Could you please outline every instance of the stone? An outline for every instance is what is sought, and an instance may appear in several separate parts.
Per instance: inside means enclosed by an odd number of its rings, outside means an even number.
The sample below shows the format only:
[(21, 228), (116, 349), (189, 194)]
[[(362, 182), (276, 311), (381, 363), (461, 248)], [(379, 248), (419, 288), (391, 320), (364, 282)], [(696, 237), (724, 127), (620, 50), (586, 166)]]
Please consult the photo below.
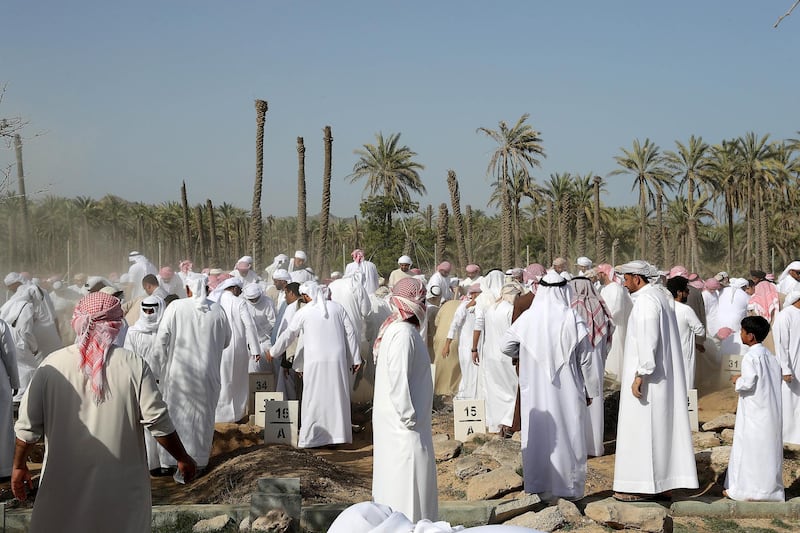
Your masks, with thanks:
[(299, 521), (301, 517), (301, 510), (302, 498), (300, 494), (295, 495), (287, 494), (268, 494), (256, 492), (251, 494), (250, 505), (250, 509), (251, 525), (259, 517), (268, 515), (270, 511), (275, 510), (282, 511)]
[(485, 500), (499, 497), (511, 491), (520, 489), (523, 485), (523, 479), (513, 469), (506, 467), (502, 467), (487, 473), (472, 477), (467, 487), (467, 499), (471, 501), (478, 500)]
[(714, 432), (692, 432), (692, 441), (695, 450), (701, 450), (710, 448), (720, 446), (721, 442)]
[(194, 533), (211, 533), (232, 532), (237, 530), (237, 524), (235, 520), (226, 514), (199, 521), (193, 526), (192, 531)]
[(290, 533), (294, 531), (291, 517), (285, 512), (277, 510), (273, 510), (268, 512), (265, 516), (259, 517), (252, 523), (251, 532), (276, 533)]
[(239, 527), (239, 531), (242, 532), (250, 532), (251, 530), (251, 523), (250, 516), (248, 515), (240, 522)]
[(438, 442), (450, 441), (450, 435), (446, 434), (434, 434), (432, 438), (434, 445)]
[(735, 421), (736, 417), (735, 414), (727, 413), (717, 417), (701, 426), (704, 431), (719, 431), (725, 429), (733, 429), (735, 425)]
[(257, 492), (268, 494), (285, 494), (300, 495), (300, 478), (259, 478), (257, 481)]
[(585, 508), (586, 517), (613, 529), (635, 529), (650, 533), (667, 533), (672, 531), (672, 524), (671, 519), (668, 515), (668, 509), (656, 503), (624, 503), (609, 498), (590, 503)]
[(473, 456), (468, 456), (457, 459), (454, 464), (454, 473), (459, 479), (464, 480), (474, 476), (488, 472), (489, 470), (480, 459)]
[(721, 433), (721, 443), (725, 445), (732, 445), (734, 436), (734, 429), (724, 429)]
[(729, 463), (732, 446), (718, 446), (711, 449), (711, 466), (716, 472), (720, 473), (726, 470)]
[(473, 452), (473, 455), (481, 455), (490, 457), (496, 461), (504, 467), (507, 467), (515, 471), (522, 468), (521, 443), (512, 439), (494, 439), (485, 443)]
[(572, 524), (582, 523), (587, 521), (576, 505), (571, 501), (559, 498), (556, 505), (566, 521)]
[(502, 523), (515, 517), (528, 512), (533, 511), (545, 506), (540, 497), (536, 494), (528, 494), (524, 493), (512, 499), (499, 502), (493, 511), (490, 523), (495, 524)]
[(551, 506), (537, 513), (529, 512), (505, 522), (504, 525), (525, 527), (548, 533), (554, 531), (564, 525), (566, 521), (564, 517), (557, 506)]
[(461, 453), (462, 445), (461, 441), (455, 440), (443, 440), (437, 441), (435, 439), (433, 443), (434, 447), (435, 458), (437, 462), (442, 462), (450, 460), (456, 457)]

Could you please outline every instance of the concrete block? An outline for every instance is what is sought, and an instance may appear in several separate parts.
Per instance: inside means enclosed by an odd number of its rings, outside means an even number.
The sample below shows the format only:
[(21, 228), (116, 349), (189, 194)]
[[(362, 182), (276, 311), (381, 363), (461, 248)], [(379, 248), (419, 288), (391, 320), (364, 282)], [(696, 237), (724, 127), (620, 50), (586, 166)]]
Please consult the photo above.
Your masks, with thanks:
[(285, 494), (300, 495), (300, 478), (259, 478), (257, 481), (257, 491), (261, 493), (270, 494)]

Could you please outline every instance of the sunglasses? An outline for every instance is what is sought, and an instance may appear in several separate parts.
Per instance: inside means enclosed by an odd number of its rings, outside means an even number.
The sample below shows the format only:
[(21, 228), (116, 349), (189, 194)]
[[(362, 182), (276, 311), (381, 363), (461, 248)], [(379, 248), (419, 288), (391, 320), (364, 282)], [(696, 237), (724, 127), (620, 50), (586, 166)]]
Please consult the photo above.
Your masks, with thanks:
[(149, 307), (143, 307), (142, 310), (143, 313), (147, 314), (151, 314), (155, 313), (155, 308)]

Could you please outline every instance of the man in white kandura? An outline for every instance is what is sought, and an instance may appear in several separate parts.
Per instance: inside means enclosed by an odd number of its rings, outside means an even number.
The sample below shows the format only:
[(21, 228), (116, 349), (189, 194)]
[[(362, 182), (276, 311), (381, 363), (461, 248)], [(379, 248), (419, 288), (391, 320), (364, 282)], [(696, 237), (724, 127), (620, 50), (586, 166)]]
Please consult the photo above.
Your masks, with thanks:
[(527, 493), (549, 492), (554, 495), (572, 499), (581, 498), (585, 490), (587, 451), (585, 432), (586, 405), (594, 398), (602, 394), (602, 386), (592, 368), (591, 347), (586, 325), (575, 310), (571, 308), (567, 281), (560, 275), (551, 271), (541, 279), (531, 306), (511, 326), (504, 337), (501, 346), (503, 353), (513, 358), (519, 358), (519, 368), (524, 488)]
[(436, 520), (438, 513), (438, 492), (431, 422), (433, 390), (430, 368), (430, 360), (425, 341), (419, 334), (420, 323), (425, 317), (425, 287), (419, 279), (407, 278), (397, 282), (390, 297), (393, 314), (384, 322), (375, 344), (376, 376), (372, 418), (374, 447), (373, 456), (373, 498), (376, 503), (387, 505), (416, 522), (422, 519)]
[(268, 360), (272, 360), (271, 353), (280, 354), (302, 333), (304, 341), (303, 368), (296, 370), (303, 375), (303, 391), (301, 410), (301, 425), (298, 445), (302, 448), (311, 448), (334, 444), (352, 443), (352, 435), (350, 396), (350, 373), (354, 373), (360, 368), (361, 360), (356, 333), (342, 306), (327, 299), (327, 289), (310, 280), (301, 285), (300, 292), (307, 304), (296, 312), (287, 328), (279, 335), (267, 355)]
[(628, 320), (633, 303), (626, 289), (621, 284), (616, 282), (612, 266), (607, 263), (602, 263), (596, 267), (598, 279), (601, 285), (600, 295), (605, 303), (615, 325), (615, 335), (606, 359), (605, 372), (618, 383), (621, 379), (623, 354)]
[[(207, 466), (210, 455), (214, 430), (215, 411), (220, 395), (220, 368), (223, 350), (231, 342), (231, 329), (224, 311), (220, 305), (207, 299), (207, 277), (197, 274), (191, 274), (186, 287), (188, 298), (174, 301), (166, 309), (157, 333), (156, 344), (164, 371), (160, 386), (174, 424), (179, 433), (184, 436), (186, 449), (202, 470)], [(162, 467), (174, 466), (176, 461), (160, 451)]]
[(359, 249), (355, 249), (351, 254), (353, 261), (345, 266), (344, 277), (356, 277), (362, 284), (368, 295), (372, 294), (378, 289), (379, 283), (379, 277), (376, 265), (372, 262), (366, 259), (363, 250)]
[(461, 376), (456, 399), (465, 400), (482, 398), (483, 387), (480, 382), (479, 373), (480, 367), (473, 362), (471, 349), (475, 327), (475, 315), (477, 298), (481, 293), (480, 283), (475, 283), (467, 289), (467, 298), (461, 302), (453, 317), (442, 352), (442, 357), (449, 355), (452, 340), (458, 336), (458, 354)]
[(0, 320), (0, 413), (3, 421), (0, 425), (0, 477), (7, 477), (11, 475), (15, 444), (13, 408), (13, 397), (20, 385), (16, 357), (16, 350), (12, 333), (10, 328), (4, 321)]
[(644, 261), (637, 260), (618, 267), (616, 271), (624, 276), (625, 287), (636, 297), (628, 323), (622, 372), (614, 481), (615, 498), (622, 501), (639, 501), (660, 497), (671, 498), (671, 488), (698, 488), (696, 467), (687, 407), (687, 394), (680, 338), (676, 320), (667, 293), (651, 284), (650, 280), (658, 275), (657, 268)]
[(218, 302), (225, 312), (231, 329), (231, 341), (223, 351), (220, 370), (221, 386), (215, 417), (215, 423), (226, 422), (230, 423), (242, 420), (246, 415), (249, 393), (249, 370), (251, 362), (258, 362), (262, 354), (258, 334), (254, 320), (247, 308), (248, 304), (240, 296), (242, 292), (242, 280), (234, 277), (224, 281), (216, 290), (221, 290)]
[(784, 307), (777, 315), (773, 328), (774, 343), (777, 356), (781, 366), (783, 379), (782, 388), (782, 419), (783, 443), (800, 444), (800, 287), (787, 294), (784, 303)]

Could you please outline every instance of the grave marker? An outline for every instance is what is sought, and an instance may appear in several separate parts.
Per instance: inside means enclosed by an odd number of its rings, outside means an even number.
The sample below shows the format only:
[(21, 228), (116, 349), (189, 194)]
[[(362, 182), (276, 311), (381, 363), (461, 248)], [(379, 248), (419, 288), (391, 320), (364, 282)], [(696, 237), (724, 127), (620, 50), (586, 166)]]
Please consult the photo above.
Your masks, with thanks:
[(454, 436), (455, 440), (466, 441), (468, 437), (476, 433), (481, 434), (486, 434), (485, 409), (485, 404), (484, 400), (453, 400), (454, 418), (454, 423), (455, 427)]
[(249, 376), (249, 388), (248, 411), (249, 414), (256, 414), (255, 403), (255, 393), (260, 392), (274, 392), (276, 388), (275, 383), (275, 376), (271, 373), (251, 373)]
[(284, 401), (284, 392), (255, 392), (255, 404), (256, 408), (254, 421), (254, 425), (262, 427), (266, 427), (266, 410), (268, 402), (277, 401)]
[(264, 438), (265, 444), (270, 443), (286, 444), (296, 448), (298, 444), (298, 412), (299, 410), (298, 401), (294, 400), (287, 401), (285, 400), (281, 401), (277, 401), (266, 402), (267, 408), (265, 413), (266, 423), (264, 433)]
[(689, 416), (691, 431), (695, 432), (699, 431), (698, 406), (698, 400), (697, 389), (690, 389), (688, 392), (688, 406)]

